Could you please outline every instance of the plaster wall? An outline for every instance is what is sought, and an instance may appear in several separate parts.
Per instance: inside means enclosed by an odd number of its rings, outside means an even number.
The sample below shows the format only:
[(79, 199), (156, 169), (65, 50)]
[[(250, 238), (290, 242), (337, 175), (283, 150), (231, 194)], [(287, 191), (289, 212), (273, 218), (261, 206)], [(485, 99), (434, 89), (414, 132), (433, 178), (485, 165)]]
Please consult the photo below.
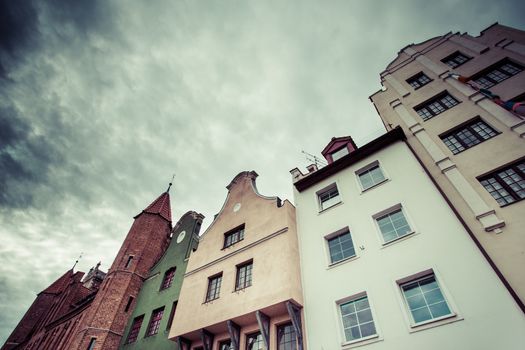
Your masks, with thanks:
[[(398, 142), (301, 192), (294, 191), (298, 226), (303, 283), (307, 344), (310, 349), (345, 349), (365, 343), (345, 344), (337, 301), (363, 292), (367, 292), (379, 337), (370, 340), (370, 349), (520, 349), (525, 342), (525, 317), (426, 174), (404, 143)], [(448, 323), (435, 322), (436, 327), (412, 327), (397, 281), (428, 269), (433, 269), (455, 315)], [(385, 246), (372, 216), (399, 203), (415, 233)], [(331, 267), (325, 236), (346, 226), (349, 226), (357, 256)], [(355, 171), (377, 160), (388, 180), (362, 193)], [(342, 202), (320, 213), (316, 192), (335, 182), (338, 187)]]
[[(401, 96), (385, 81), (386, 90), (375, 93), (371, 98), (387, 128), (399, 125), (404, 129), (409, 143), (458, 212), (520, 299), (523, 305), (525, 301), (525, 275), (521, 269), (525, 264), (525, 235), (523, 229), (525, 225), (525, 201), (519, 201), (502, 208), (483, 187), (476, 178), (525, 157), (525, 143), (521, 129), (524, 121), (499, 107), (453, 80), (446, 78), (446, 74), (440, 77), (416, 60), (412, 60), (395, 69), (389, 69), (390, 75), (399, 82), (411, 93), (407, 96)], [(488, 28), (480, 37), (460, 36), (486, 46), (487, 50), (482, 53), (472, 51), (452, 40), (443, 40), (441, 44), (428, 51), (424, 45), (415, 45), (415, 50), (421, 52), (434, 63), (464, 76), (470, 76), (507, 57), (525, 66), (525, 57), (517, 52), (509, 49), (511, 45), (523, 45), (525, 41), (525, 32), (498, 25)], [(399, 100), (433, 142), (450, 160), (471, 187), (478, 193), (484, 205), (486, 204), (504, 224), (501, 233), (487, 232), (461, 194), (446, 176), (429, 153), (428, 147), (422, 144), (414, 134), (418, 131), (406, 124), (392, 106), (394, 100)], [(497, 131), (499, 135), (455, 155), (448, 149), (439, 136), (449, 130), (478, 116)], [(414, 107), (446, 89), (461, 103), (425, 122), (415, 113)], [(513, 76), (489, 89), (504, 99), (513, 98), (525, 92), (525, 71)], [(440, 60), (450, 54), (458, 50), (472, 57), (469, 61), (454, 69), (443, 64)], [(422, 71), (431, 78), (432, 82), (416, 90), (409, 86), (405, 80)]]
[[(256, 174), (252, 172), (245, 172), (238, 175), (228, 187), (229, 193), (223, 207), (213, 223), (201, 237), (198, 250), (191, 255), (181, 290), (178, 308), (170, 334), (170, 339), (182, 335), (191, 339), (198, 339), (198, 331), (203, 328), (219, 333), (225, 331), (226, 320), (233, 319), (243, 327), (255, 322), (254, 312), (263, 309), (272, 317), (284, 314), (283, 302), (290, 300), (302, 305), (302, 296), (295, 219), (295, 209), (290, 202), (285, 201), (279, 206), (280, 200), (275, 197), (264, 197), (257, 192), (255, 185)], [(240, 291), (235, 291), (236, 265), (253, 260), (252, 285)], [(220, 298), (206, 302), (206, 295), (209, 277), (222, 272)], [(242, 224), (245, 225), (244, 240), (223, 249), (225, 233)]]

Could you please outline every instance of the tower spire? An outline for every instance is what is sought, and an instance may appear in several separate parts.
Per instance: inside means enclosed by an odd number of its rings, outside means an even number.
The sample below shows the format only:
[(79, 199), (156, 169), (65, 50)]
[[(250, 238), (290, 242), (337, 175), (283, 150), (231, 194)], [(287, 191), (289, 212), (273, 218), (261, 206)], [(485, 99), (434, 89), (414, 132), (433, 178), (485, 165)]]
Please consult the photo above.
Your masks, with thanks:
[(172, 185), (174, 180), (175, 174), (174, 175), (173, 173), (172, 178), (166, 191), (166, 193), (169, 193), (169, 191)]
[(74, 269), (79, 261), (82, 257), (83, 252), (81, 252), (79, 256), (75, 262), (72, 268), (72, 270)]

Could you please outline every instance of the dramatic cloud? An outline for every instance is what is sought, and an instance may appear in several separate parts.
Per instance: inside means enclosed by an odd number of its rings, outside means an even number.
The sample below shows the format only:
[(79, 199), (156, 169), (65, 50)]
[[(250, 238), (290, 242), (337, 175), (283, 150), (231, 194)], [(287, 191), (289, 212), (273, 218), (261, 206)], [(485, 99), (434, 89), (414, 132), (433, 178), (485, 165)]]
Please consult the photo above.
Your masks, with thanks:
[(0, 0), (0, 238), (0, 344), (4, 341), (37, 294), (72, 265), (81, 251), (85, 254), (77, 267), (84, 271), (101, 259), (103, 268), (108, 269), (132, 221), (132, 216), (138, 213), (166, 188), (172, 174), (177, 173), (171, 195), (174, 219), (191, 209), (206, 214), (206, 227), (221, 206), (226, 194), (225, 187), (240, 170), (256, 170), (260, 175), (258, 185), (261, 193), (293, 199), (289, 169), (307, 164), (300, 150), (318, 154), (331, 137), (351, 134), (359, 145), (383, 133), (381, 123), (367, 96), (379, 89), (379, 74), (402, 47), (453, 31), (467, 31), (475, 35), (494, 22), (522, 28), (523, 2), (455, 1), (427, 2), (329, 1), (87, 1), (18, 1)]

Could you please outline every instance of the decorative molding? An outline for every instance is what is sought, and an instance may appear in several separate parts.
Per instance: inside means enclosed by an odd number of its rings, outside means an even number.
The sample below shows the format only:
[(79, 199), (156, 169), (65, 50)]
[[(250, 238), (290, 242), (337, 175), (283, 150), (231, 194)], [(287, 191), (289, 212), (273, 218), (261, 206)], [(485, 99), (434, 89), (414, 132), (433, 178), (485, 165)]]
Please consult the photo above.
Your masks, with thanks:
[(288, 231), (289, 227), (285, 227), (277, 231), (258, 240), (238, 249), (227, 254), (203, 265), (194, 269), (194, 270), (186, 272), (184, 276), (186, 277), (191, 275), (208, 267), (214, 265), (219, 262), (227, 259), (232, 256), (240, 253), (255, 246), (275, 237)]
[(475, 41), (464, 36), (460, 36), (454, 35), (449, 38), (449, 40), (461, 46), (466, 49), (471, 51), (474, 52), (479, 55), (489, 50), (489, 47), (485, 45), (479, 43)]

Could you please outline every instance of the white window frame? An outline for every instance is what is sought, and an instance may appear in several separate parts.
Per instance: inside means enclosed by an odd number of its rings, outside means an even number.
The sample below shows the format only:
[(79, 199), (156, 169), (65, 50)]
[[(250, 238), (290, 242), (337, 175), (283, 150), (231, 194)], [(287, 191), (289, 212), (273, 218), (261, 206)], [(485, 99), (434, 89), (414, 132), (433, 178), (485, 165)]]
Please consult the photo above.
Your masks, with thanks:
[[(383, 168), (378, 160), (376, 160), (367, 165), (355, 171), (356, 178), (359, 188), (361, 192), (365, 192), (372, 189), (377, 187), (386, 182), (389, 181), (389, 178), (384, 168)], [(362, 183), (361, 180), (360, 175), (373, 168), (377, 166), (380, 169), (384, 177), (385, 178), (381, 181), (369, 187), (365, 188)]]
[[(374, 306), (369, 295), (366, 291), (362, 291), (335, 301), (335, 313), (336, 321), (338, 326), (341, 345), (344, 349), (362, 346), (379, 341), (383, 340), (378, 322), (377, 316), (374, 311)], [(376, 334), (365, 337), (358, 339), (347, 341), (344, 331), (344, 328), (341, 310), (341, 305), (361, 298), (365, 296), (367, 297), (371, 312), (376, 332)]]
[[(315, 192), (315, 195), (319, 213), (323, 212), (342, 203), (342, 197), (340, 189), (340, 186), (338, 186), (337, 182), (334, 182)], [(320, 196), (325, 193), (333, 189), (333, 188), (337, 188), (339, 201), (330, 205), (331, 206), (323, 207)]]
[[(346, 226), (323, 237), (324, 243), (326, 260), (328, 268), (334, 267), (343, 264), (343, 263), (357, 259), (359, 257), (358, 252), (358, 247), (354, 239), (354, 236), (348, 226)], [(332, 262), (330, 250), (329, 245), (329, 240), (344, 234), (349, 233), (353, 243), (354, 247), (354, 255), (349, 257), (344, 258), (336, 262)]]
[[(373, 215), (372, 216), (373, 221), (381, 243), (383, 247), (389, 246), (393, 244), (414, 236), (417, 232), (413, 222), (407, 212), (406, 207), (402, 203), (398, 203)], [(407, 233), (402, 236), (396, 238), (389, 241), (385, 241), (383, 234), (381, 230), (377, 219), (390, 214), (400, 209), (411, 230)]]
[[(435, 268), (431, 268), (424, 270), (399, 279), (393, 282), (397, 291), (397, 296), (402, 309), (404, 318), (410, 333), (415, 332), (439, 326), (446, 324), (463, 320), (463, 317), (459, 314), (459, 310), (452, 297), (449, 291), (443, 282), (443, 280), (438, 272)], [(403, 291), (402, 286), (431, 276), (433, 276), (438, 285), (441, 292), (450, 311), (450, 314), (436, 318), (416, 323), (414, 320), (407, 301)]]

